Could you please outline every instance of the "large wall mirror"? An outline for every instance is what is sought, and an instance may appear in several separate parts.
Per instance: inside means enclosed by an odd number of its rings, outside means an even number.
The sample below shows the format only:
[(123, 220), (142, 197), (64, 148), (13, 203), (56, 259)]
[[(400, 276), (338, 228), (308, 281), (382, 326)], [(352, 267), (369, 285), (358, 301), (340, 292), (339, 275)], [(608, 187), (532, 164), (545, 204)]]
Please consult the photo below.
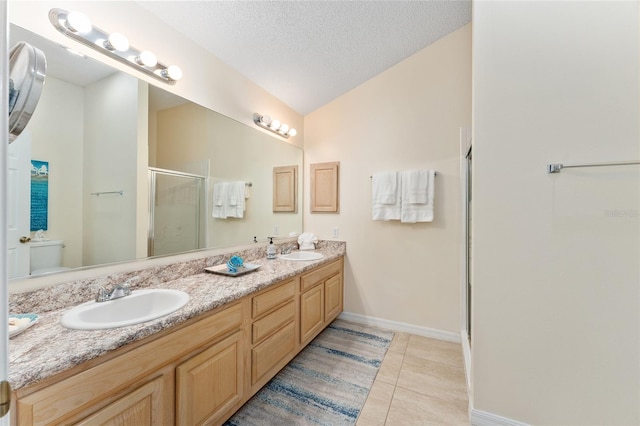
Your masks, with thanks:
[[(294, 213), (273, 213), (273, 167), (296, 166), (302, 170), (302, 150), (270, 135), (188, 101), (92, 59), (78, 56), (59, 45), (12, 24), (10, 28), (10, 43), (25, 41), (41, 49), (47, 57), (48, 69), (41, 100), (25, 133), (11, 145), (12, 154), (24, 160), (10, 173), (11, 201), (10, 227), (22, 223), (23, 228), (9, 233), (9, 278), (19, 278), (31, 275), (36, 233), (30, 223), (46, 223), (45, 238), (63, 243), (61, 267), (70, 269), (90, 267), (205, 248), (229, 246), (267, 240), (267, 236), (285, 236), (303, 231), (301, 209)], [(225, 182), (245, 182), (244, 205), (240, 217), (217, 218), (212, 215), (216, 201), (213, 196), (213, 185)], [(41, 191), (44, 184), (47, 196), (31, 201), (28, 190)], [(18, 243), (21, 236), (31, 237), (32, 242)]]

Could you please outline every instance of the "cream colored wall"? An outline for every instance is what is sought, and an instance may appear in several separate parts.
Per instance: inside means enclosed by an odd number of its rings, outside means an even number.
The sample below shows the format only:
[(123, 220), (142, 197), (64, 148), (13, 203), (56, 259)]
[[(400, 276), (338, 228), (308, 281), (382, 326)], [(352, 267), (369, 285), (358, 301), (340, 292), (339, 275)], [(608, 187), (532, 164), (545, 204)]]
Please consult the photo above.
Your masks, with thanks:
[(136, 231), (136, 258), (143, 258), (148, 256), (149, 203), (149, 180), (148, 175), (150, 138), (149, 133), (150, 126), (149, 123), (150, 118), (149, 105), (149, 85), (141, 82), (137, 86), (138, 90), (137, 107), (137, 124), (136, 169), (137, 176), (136, 183), (136, 223), (135, 227)]
[[(302, 116), (199, 46), (156, 18), (134, 1), (23, 1), (9, 0), (9, 20), (24, 28), (82, 52), (89, 56), (136, 76), (164, 89), (253, 127), (252, 114), (256, 112), (276, 117), (298, 130), (299, 135), (284, 142), (301, 147), (303, 143), (304, 125)], [(48, 21), (48, 12), (52, 7), (83, 11), (95, 25), (110, 32), (120, 32), (127, 36), (133, 47), (154, 51), (162, 63), (179, 65), (183, 72), (183, 78), (173, 86), (139, 74), (131, 68), (111, 59), (60, 34)], [(269, 132), (259, 131), (285, 141)]]
[(473, 253), (474, 294), (473, 299), (473, 408), (535, 425), (628, 425), (640, 423), (640, 267), (640, 166), (565, 169), (559, 174), (546, 174), (546, 164), (639, 160), (639, 18), (637, 2), (474, 2), (473, 33), (474, 160)]
[[(45, 233), (48, 239), (64, 239), (63, 265), (69, 267), (82, 267), (82, 190), (83, 180), (82, 176), (83, 138), (84, 93), (81, 87), (48, 76), (39, 103), (27, 129), (32, 133), (31, 154), (32, 159), (49, 162), (50, 173), (49, 181), (48, 229)], [(71, 210), (69, 206), (79, 207)]]
[[(287, 236), (290, 232), (301, 233), (301, 213), (274, 213), (272, 209), (273, 185), (272, 175), (274, 166), (302, 165), (302, 151), (288, 144), (275, 141), (269, 136), (245, 125), (192, 104), (185, 104), (157, 112), (157, 145), (155, 149), (158, 168), (186, 171), (184, 166), (203, 161), (208, 162), (210, 182), (206, 214), (208, 238), (206, 247), (219, 247), (252, 242), (254, 235), (260, 241), (265, 241), (268, 236), (273, 236), (273, 229), (277, 224), (280, 236)], [(213, 184), (217, 182), (239, 180), (252, 183), (243, 218), (216, 219), (211, 216), (212, 210), (211, 205)], [(301, 200), (302, 187), (298, 184), (298, 200)]]
[[(305, 230), (313, 232), (321, 238), (332, 238), (334, 226), (338, 228), (339, 238), (348, 242), (345, 283), (345, 311), (377, 318), (455, 333), (460, 331), (459, 309), (460, 299), (460, 187), (459, 128), (471, 124), (471, 27), (467, 25), (305, 117), (305, 175), (311, 162), (340, 161), (340, 214), (309, 214), (309, 191), (305, 195)], [(435, 219), (433, 223), (402, 224), (397, 221), (383, 222), (371, 220), (371, 176), (374, 172), (389, 170), (405, 170), (413, 168), (431, 168), (437, 170), (435, 201)]]
[[(84, 139), (85, 143), (83, 160), (84, 170), (84, 183), (83, 194), (84, 206), (83, 235), (84, 239), (83, 264), (86, 266), (134, 259), (136, 255), (136, 227), (137, 219), (136, 210), (138, 201), (136, 180), (130, 177), (137, 175), (138, 158), (138, 80), (122, 73), (116, 73), (85, 88), (85, 126)], [(111, 194), (96, 196), (90, 193), (117, 191), (123, 190), (123, 195)]]

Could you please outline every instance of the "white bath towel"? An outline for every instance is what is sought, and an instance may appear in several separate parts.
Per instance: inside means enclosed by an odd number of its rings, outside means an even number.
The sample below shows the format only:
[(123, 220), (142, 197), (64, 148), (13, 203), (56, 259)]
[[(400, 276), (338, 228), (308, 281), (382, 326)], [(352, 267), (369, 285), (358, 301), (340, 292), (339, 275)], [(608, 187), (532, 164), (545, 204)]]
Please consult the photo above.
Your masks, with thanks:
[(318, 241), (316, 235), (310, 232), (303, 232), (298, 238), (299, 250), (315, 250), (315, 245)]
[[(408, 183), (415, 180), (415, 171), (410, 171), (402, 172), (401, 177), (401, 222), (405, 223), (428, 222), (432, 222), (434, 218), (434, 205), (435, 173), (432, 169), (427, 171), (428, 178), (426, 187), (424, 189), (426, 197), (419, 194), (416, 185)], [(425, 203), (411, 203), (410, 200), (421, 200), (427, 198)], [(411, 196), (411, 192), (415, 192), (415, 196)]]
[(235, 181), (229, 183), (228, 196), (227, 202), (229, 207), (227, 213), (227, 217), (242, 218), (244, 214), (245, 204), (245, 188), (246, 186), (244, 181)]
[(383, 172), (375, 173), (372, 177), (372, 195), (374, 204), (394, 205), (399, 197), (398, 190), (398, 172), (394, 171), (392, 172)]
[(212, 217), (223, 219), (230, 218), (243, 218), (246, 205), (245, 199), (246, 197), (246, 186), (244, 181), (235, 181), (233, 182), (221, 182), (214, 184), (213, 191), (213, 196)]
[(429, 177), (429, 170), (412, 170), (404, 172), (402, 184), (404, 189), (403, 197), (405, 195), (409, 204), (424, 204), (428, 203), (427, 193), (430, 182)]
[(400, 189), (398, 172), (382, 172), (374, 174), (372, 178), (372, 220), (399, 220), (401, 216)]
[(228, 182), (220, 182), (214, 184), (213, 189), (213, 197), (212, 216), (215, 218), (227, 218), (227, 203), (229, 186)]

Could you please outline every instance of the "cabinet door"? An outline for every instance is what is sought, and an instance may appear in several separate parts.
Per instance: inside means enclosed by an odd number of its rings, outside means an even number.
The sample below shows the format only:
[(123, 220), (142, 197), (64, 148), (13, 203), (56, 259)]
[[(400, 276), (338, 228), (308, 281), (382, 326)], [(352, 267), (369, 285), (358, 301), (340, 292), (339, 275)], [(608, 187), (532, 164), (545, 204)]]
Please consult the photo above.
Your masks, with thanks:
[(325, 322), (331, 321), (343, 310), (343, 295), (342, 274), (337, 274), (325, 280)]
[(227, 414), (230, 409), (243, 398), (243, 346), (242, 331), (238, 332), (212, 346), (208, 349), (179, 365), (176, 370), (176, 424), (181, 425), (192, 425), (206, 423), (214, 423)]
[(324, 285), (319, 285), (300, 295), (300, 341), (303, 343), (315, 336), (323, 327), (324, 323)]
[(295, 326), (294, 322), (291, 322), (252, 350), (252, 376), (251, 384), (254, 385), (283, 361), (289, 355), (291, 358), (296, 346)]
[(166, 424), (167, 422), (164, 416), (163, 405), (163, 396), (164, 388), (163, 377), (159, 377), (154, 380), (146, 384), (134, 391), (127, 394), (121, 398), (103, 408), (94, 414), (77, 423), (77, 425), (90, 425), (147, 426)]
[(322, 212), (339, 213), (339, 162), (331, 162), (329, 163), (310, 164), (310, 195), (311, 203), (310, 205), (311, 213)]

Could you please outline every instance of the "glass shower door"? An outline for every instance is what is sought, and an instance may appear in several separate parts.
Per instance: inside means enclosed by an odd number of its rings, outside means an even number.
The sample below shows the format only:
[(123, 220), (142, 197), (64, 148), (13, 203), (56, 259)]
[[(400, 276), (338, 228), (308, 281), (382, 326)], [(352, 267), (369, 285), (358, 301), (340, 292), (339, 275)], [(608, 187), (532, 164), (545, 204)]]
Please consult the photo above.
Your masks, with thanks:
[(205, 239), (203, 218), (205, 181), (205, 177), (167, 170), (150, 168), (149, 173), (150, 190), (149, 251), (149, 256), (154, 256), (178, 253), (203, 248)]

